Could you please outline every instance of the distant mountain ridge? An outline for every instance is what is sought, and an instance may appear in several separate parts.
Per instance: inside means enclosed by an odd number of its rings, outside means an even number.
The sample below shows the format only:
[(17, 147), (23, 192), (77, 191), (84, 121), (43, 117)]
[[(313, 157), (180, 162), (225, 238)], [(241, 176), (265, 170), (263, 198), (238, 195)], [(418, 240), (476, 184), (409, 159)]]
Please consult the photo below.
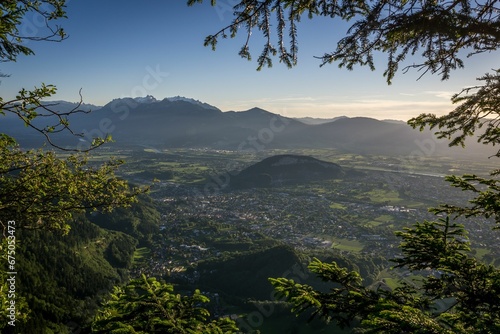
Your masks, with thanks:
[[(322, 148), (334, 149), (349, 153), (379, 155), (404, 155), (414, 158), (425, 156), (440, 155), (465, 158), (486, 157), (495, 154), (494, 150), (485, 151), (483, 146), (471, 140), (466, 150), (459, 148), (448, 148), (446, 140), (437, 140), (430, 130), (420, 132), (413, 129), (403, 122), (381, 121), (365, 117), (341, 117), (319, 124), (306, 124), (299, 120), (272, 113), (257, 107), (244, 111), (222, 111), (218, 108), (197, 100), (178, 96), (159, 100), (151, 96), (136, 98), (121, 98), (113, 100), (102, 107), (90, 106), (91, 113), (74, 115), (69, 119), (72, 130), (85, 134), (83, 138), (57, 135), (53, 139), (64, 147), (85, 148), (93, 137), (111, 135), (118, 145), (133, 147), (153, 147), (158, 150), (166, 148), (206, 148), (232, 150), (253, 153), (271, 149), (306, 149)], [(25, 146), (40, 146), (43, 139), (39, 134), (26, 128), (22, 122), (14, 117), (5, 117), (0, 124), (0, 132), (13, 135)], [(61, 102), (57, 105), (48, 101), (52, 108), (66, 111), (77, 106), (73, 103)], [(37, 124), (43, 124), (44, 119), (39, 119)]]
[(177, 101), (182, 101), (192, 103), (208, 109), (220, 110), (220, 109), (216, 107), (206, 103), (190, 98), (183, 97), (179, 96), (177, 96), (168, 98), (167, 99), (172, 102)]
[(338, 116), (340, 117), (328, 118), (322, 118), (306, 117), (302, 117), (294, 118), (297, 120), (302, 122), (306, 124), (313, 125), (323, 124), (326, 123), (333, 122), (340, 119), (347, 118), (347, 116)]
[(104, 106), (115, 105), (121, 103), (119, 102), (124, 102), (131, 106), (135, 106), (137, 103), (142, 105), (147, 104), (151, 104), (160, 103), (164, 101), (175, 102), (179, 101), (188, 103), (205, 108), (206, 109), (221, 110), (214, 106), (195, 99), (181, 96), (167, 97), (162, 100), (157, 100), (153, 95), (148, 95), (144, 97), (126, 97), (118, 98), (114, 99)]

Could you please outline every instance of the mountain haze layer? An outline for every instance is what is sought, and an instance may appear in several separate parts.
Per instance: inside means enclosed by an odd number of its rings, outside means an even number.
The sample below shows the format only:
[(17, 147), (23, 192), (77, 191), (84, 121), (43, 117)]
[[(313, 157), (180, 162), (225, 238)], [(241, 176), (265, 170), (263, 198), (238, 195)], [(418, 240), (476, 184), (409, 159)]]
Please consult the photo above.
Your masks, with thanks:
[[(482, 146), (470, 140), (470, 149), (448, 148), (446, 140), (439, 140), (429, 131), (418, 132), (402, 122), (382, 121), (364, 117), (341, 117), (316, 124), (306, 124), (299, 120), (275, 114), (259, 108), (254, 108), (244, 111), (232, 111), (224, 112), (216, 107), (194, 99), (179, 97), (158, 100), (151, 96), (141, 98), (122, 98), (113, 100), (101, 108), (86, 105), (80, 107), (85, 110), (92, 109), (91, 113), (74, 115), (69, 119), (72, 130), (84, 133), (84, 139), (59, 135), (53, 139), (64, 146), (84, 148), (91, 141), (93, 137), (111, 135), (117, 145), (153, 147), (160, 150), (167, 148), (206, 148), (245, 151), (254, 153), (268, 149), (329, 148), (360, 154), (404, 155), (416, 157), (439, 155), (458, 157), (490, 156), (494, 151), (485, 153)], [(24, 146), (40, 146), (40, 134), (25, 128), (21, 121), (12, 117), (5, 117), (0, 124), (0, 131), (15, 135)], [(48, 103), (51, 108), (62, 111), (70, 110), (77, 105), (66, 102)], [(43, 125), (44, 119), (36, 119), (37, 125)]]

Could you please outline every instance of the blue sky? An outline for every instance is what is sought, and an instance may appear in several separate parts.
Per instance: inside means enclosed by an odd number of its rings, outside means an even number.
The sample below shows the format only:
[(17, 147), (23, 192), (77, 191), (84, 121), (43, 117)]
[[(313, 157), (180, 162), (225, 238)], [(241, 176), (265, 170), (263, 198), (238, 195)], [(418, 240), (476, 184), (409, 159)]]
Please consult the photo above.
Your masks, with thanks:
[[(206, 4), (187, 7), (185, 0), (129, 0), (123, 1), (69, 0), (67, 9), (68, 19), (59, 21), (70, 37), (61, 43), (28, 43), (37, 55), (19, 58), (16, 63), (2, 63), (1, 71), (12, 76), (2, 79), (0, 89), (3, 97), (12, 97), (21, 87), (30, 88), (43, 82), (58, 86), (57, 99), (76, 101), (81, 88), (85, 102), (102, 105), (117, 97), (151, 95), (159, 99), (178, 95), (195, 98), (216, 106), (223, 110), (244, 110), (257, 106), (273, 112), (292, 117), (306, 116), (327, 118), (343, 115), (406, 120), (423, 112), (442, 114), (452, 109), (449, 97), (464, 87), (475, 84), (475, 78), (498, 66), (497, 55), (493, 54), (477, 56), (466, 61), (466, 69), (454, 72), (450, 80), (442, 82), (438, 76), (428, 75), (417, 81), (419, 73), (398, 74), (390, 87), (382, 75), (385, 63), (383, 54), (377, 61), (377, 71), (358, 67), (353, 71), (338, 69), (336, 65), (319, 66), (319, 60), (313, 58), (334, 49), (335, 43), (348, 27), (344, 24), (324, 18), (303, 19), (299, 27), (299, 65), (290, 70), (276, 60), (273, 68), (256, 71), (256, 63), (241, 59), (237, 54), (245, 36), (220, 41), (216, 52), (202, 45), (205, 36), (218, 30), (231, 22), (231, 7), (236, 0), (219, 0), (215, 9)], [(21, 28), (31, 33), (41, 33), (36, 17), (29, 17)], [(258, 57), (263, 43), (256, 31), (251, 44), (254, 60)]]

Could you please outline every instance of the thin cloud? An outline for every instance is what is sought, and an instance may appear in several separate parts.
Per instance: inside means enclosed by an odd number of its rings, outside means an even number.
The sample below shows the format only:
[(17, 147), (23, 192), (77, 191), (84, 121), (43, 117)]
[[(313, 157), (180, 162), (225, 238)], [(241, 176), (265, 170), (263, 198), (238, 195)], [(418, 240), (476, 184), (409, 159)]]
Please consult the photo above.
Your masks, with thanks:
[[(441, 115), (455, 109), (450, 100), (452, 93), (445, 91), (427, 91), (413, 94), (405, 93), (396, 94), (392, 99), (384, 95), (354, 96), (345, 96), (341, 98), (329, 96), (312, 97), (308, 96), (299, 96), (270, 98), (252, 99), (241, 101), (237, 103), (226, 101), (228, 108), (223, 106), (221, 110), (235, 110), (242, 111), (255, 107), (259, 107), (274, 113), (289, 117), (304, 117), (331, 118), (340, 116), (357, 117), (370, 117), (378, 119), (396, 119), (405, 121), (422, 113), (429, 113)], [(432, 99), (430, 95), (437, 97)]]
[(451, 97), (457, 92), (443, 91), (424, 91), (423, 94), (431, 95), (438, 98), (442, 98), (444, 99), (451, 100)]

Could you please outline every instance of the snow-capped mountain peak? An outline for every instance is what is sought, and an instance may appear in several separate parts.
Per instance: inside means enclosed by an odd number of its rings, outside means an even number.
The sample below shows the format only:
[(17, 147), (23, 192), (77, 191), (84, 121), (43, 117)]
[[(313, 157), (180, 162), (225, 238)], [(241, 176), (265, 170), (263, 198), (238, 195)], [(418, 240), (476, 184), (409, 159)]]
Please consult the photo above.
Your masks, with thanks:
[(147, 95), (146, 97), (135, 97), (134, 100), (135, 101), (139, 103), (149, 103), (158, 102), (158, 101), (155, 97), (151, 95)]
[(175, 102), (178, 101), (187, 102), (200, 106), (206, 109), (220, 110), (218, 108), (209, 104), (190, 98), (179, 96), (175, 96), (173, 97), (169, 97), (165, 99), (171, 102)]

